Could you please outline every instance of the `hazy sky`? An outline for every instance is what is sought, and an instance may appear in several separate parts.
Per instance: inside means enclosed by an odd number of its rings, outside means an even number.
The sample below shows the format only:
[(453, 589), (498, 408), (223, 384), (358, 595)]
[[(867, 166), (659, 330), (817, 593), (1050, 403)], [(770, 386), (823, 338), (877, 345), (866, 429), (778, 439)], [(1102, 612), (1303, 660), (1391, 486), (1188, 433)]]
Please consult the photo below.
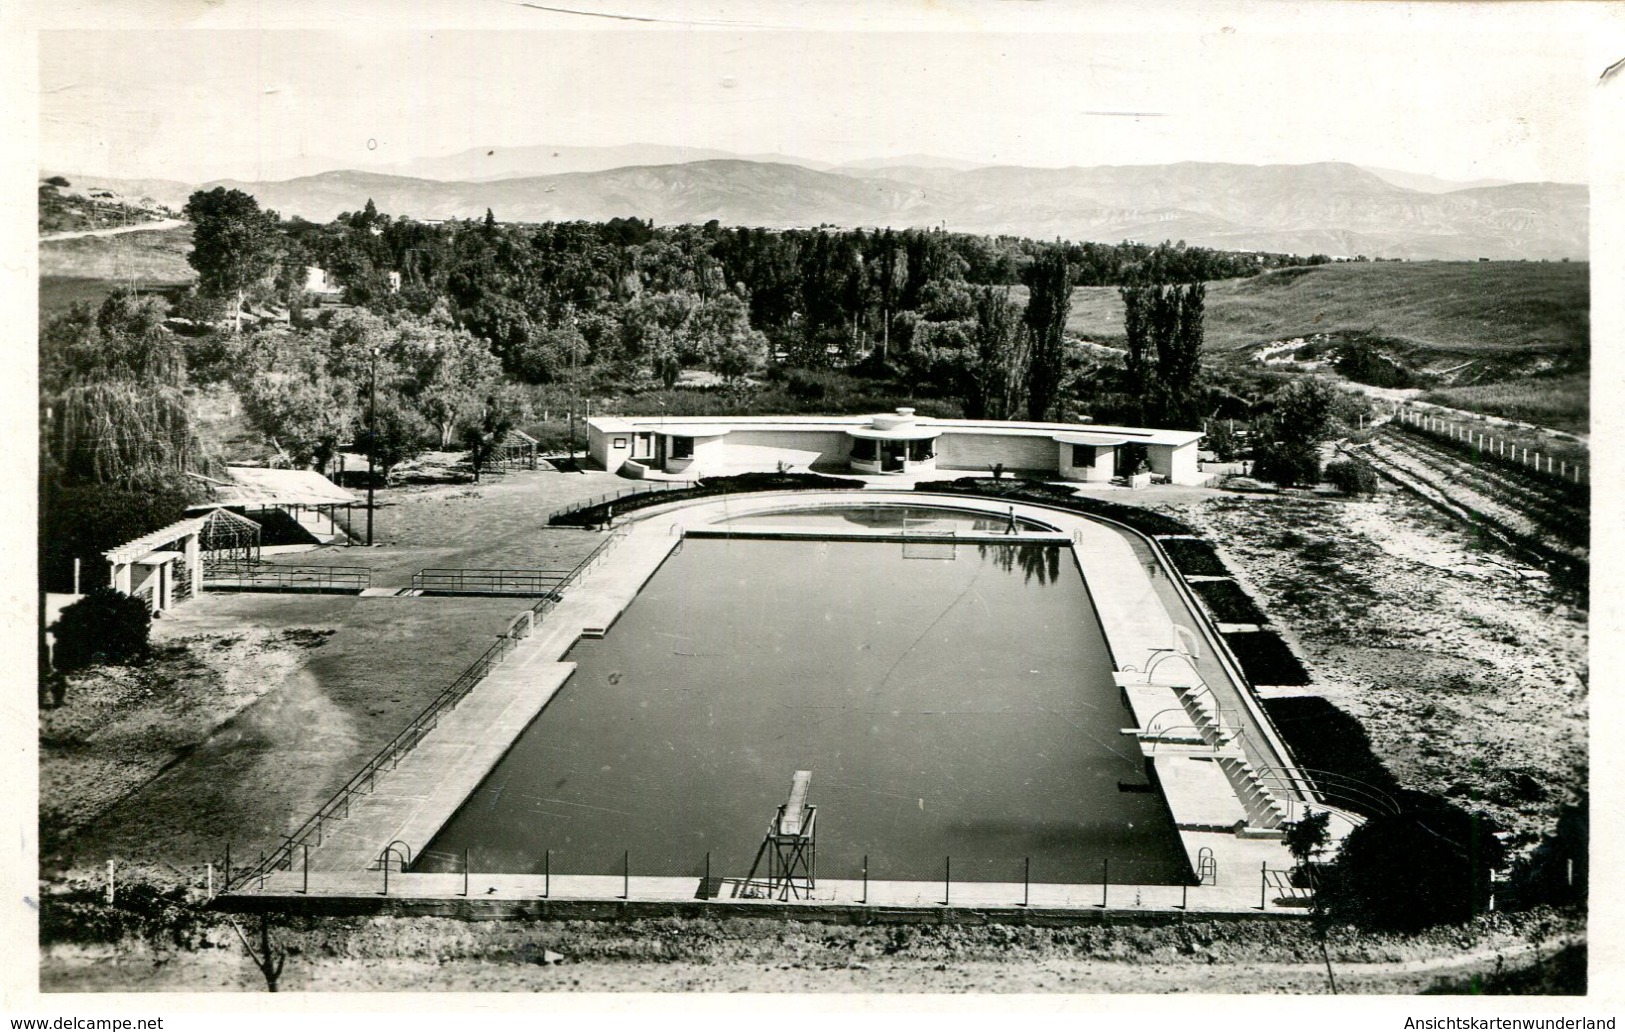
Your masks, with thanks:
[(1387, 19), (1312, 23), (1209, 18), (1182, 32), (992, 31), (923, 18), (873, 31), (814, 32), (655, 25), (576, 32), (580, 19), (550, 18), (546, 31), (385, 30), (384, 22), (334, 31), (60, 30), (40, 33), (40, 166), (89, 174), (199, 181), (215, 177), (277, 178), (335, 167), (372, 167), (479, 146), (677, 144), (747, 153), (777, 152), (833, 162), (916, 152), (986, 162), (1044, 165), (1143, 164), (1186, 160), (1260, 163), (1338, 160), (1458, 178), (1588, 180), (1587, 96), (1596, 78), (1580, 35), (1515, 31), (1487, 16), (1473, 33)]

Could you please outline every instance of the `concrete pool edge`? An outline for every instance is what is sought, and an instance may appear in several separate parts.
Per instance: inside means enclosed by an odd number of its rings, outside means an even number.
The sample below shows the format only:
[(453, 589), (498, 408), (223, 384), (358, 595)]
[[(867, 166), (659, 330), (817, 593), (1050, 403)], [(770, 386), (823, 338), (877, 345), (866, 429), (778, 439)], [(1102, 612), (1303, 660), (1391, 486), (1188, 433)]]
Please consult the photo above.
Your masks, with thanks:
[[(403, 838), (413, 848), (422, 848), (505, 753), (520, 731), (539, 715), (569, 672), (538, 692), (517, 713), (496, 696), (524, 692), (517, 674), (559, 662), (578, 639), (609, 628), (687, 535), (729, 536), (717, 523), (755, 511), (783, 510), (788, 499), (811, 508), (836, 504), (946, 508), (1003, 519), (1008, 514), (1054, 527), (1054, 531), (1013, 535), (967, 534), (965, 542), (1070, 544), (1113, 654), (1147, 661), (1115, 664), (1119, 671), (1133, 672), (1173, 641), (1173, 617), (1150, 588), (1148, 576), (1125, 536), (1134, 535), (1151, 548), (1172, 584), (1178, 579), (1153, 541), (1128, 528), (1085, 515), (1024, 503), (925, 492), (847, 491), (779, 492), (685, 500), (638, 513), (615, 531), (622, 541), (586, 582), (566, 597), (523, 643), (470, 694), (484, 700), (459, 720), (457, 710), (406, 757), (374, 794), (358, 801), (358, 812), (330, 837), (336, 847), (312, 852), (310, 870), (324, 887), (305, 897), (300, 858), (265, 879), (264, 890), (244, 885), (238, 893), (337, 901), (351, 896), (345, 887), (359, 874), (362, 884), (378, 877), (378, 855), (384, 843)], [(1236, 836), (1219, 830), (1230, 826), (1235, 809), (1190, 814), (1191, 799), (1213, 795), (1216, 749), (1167, 742), (1151, 759), (1171, 810), (1176, 806), (1166, 789), (1192, 780), (1173, 772), (1206, 768), (1193, 794), (1176, 787), (1186, 819), (1174, 812), (1175, 825), (1194, 871), (1203, 852), (1214, 858), (1227, 892), (1214, 885), (1190, 886), (1188, 894), (1217, 903), (1249, 869), (1248, 910), (1257, 914), (1262, 869), (1283, 870), (1291, 861), (1280, 841)], [(1179, 704), (1180, 676), (1127, 687), (1120, 685), (1142, 731), (1154, 714)], [(456, 787), (445, 785), (447, 754), (435, 741), (467, 736), (485, 744), (476, 760), (459, 768)], [(1217, 657), (1223, 657), (1199, 608), (1187, 600), (1186, 609)], [(863, 540), (903, 540), (898, 533), (843, 532), (816, 536)], [(403, 891), (417, 879), (449, 876), (395, 874)], [(803, 906), (870, 905), (849, 894), (847, 899)], [(750, 537), (798, 537), (754, 529)], [(1217, 909), (1236, 909), (1241, 901), (1227, 898)], [(694, 880), (688, 877), (686, 895), (692, 901)], [(1239, 694), (1250, 691), (1244, 682), (1233, 686)], [(1129, 898), (1138, 901), (1149, 886)], [(536, 898), (526, 890), (518, 898)]]

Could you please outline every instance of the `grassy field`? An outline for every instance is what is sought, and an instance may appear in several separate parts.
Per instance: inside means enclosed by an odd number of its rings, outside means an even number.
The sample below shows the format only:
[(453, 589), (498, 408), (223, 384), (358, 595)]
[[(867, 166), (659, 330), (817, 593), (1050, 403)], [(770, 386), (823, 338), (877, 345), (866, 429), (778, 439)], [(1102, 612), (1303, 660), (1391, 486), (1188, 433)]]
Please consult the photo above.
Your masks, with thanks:
[[(230, 837), (240, 859), (276, 845), (278, 835), (301, 822), (486, 648), (528, 600), (501, 598), (442, 598), (212, 593), (165, 614), (154, 626), (154, 639), (174, 660), (147, 673), (136, 667), (96, 670), (71, 677), (66, 708), (43, 715), (50, 785), (70, 785), (97, 776), (105, 785), (60, 792), (43, 803), (46, 871), (94, 869), (111, 857), (144, 871), (216, 861)], [(515, 472), (477, 486), (380, 493), (376, 549), (331, 547), (274, 558), (290, 563), (369, 566), (376, 585), (407, 586), (414, 570), (427, 566), (571, 568), (602, 541), (598, 533), (544, 527), (547, 512), (627, 484), (607, 473)], [(189, 692), (176, 691), (177, 673), (198, 684)], [(247, 682), (228, 692), (215, 687), (233, 678)]]
[[(1366, 331), (1407, 341), (1429, 352), (1562, 351), (1586, 349), (1589, 338), (1589, 263), (1384, 263), (1341, 264), (1285, 270), (1249, 279), (1210, 283), (1206, 301), (1206, 342), (1211, 349), (1225, 351), (1276, 339), (1341, 330)], [(1122, 340), (1123, 307), (1116, 288), (1084, 287), (1074, 290), (1067, 330), (1091, 340), (1113, 342)]]
[(190, 284), (197, 276), (185, 259), (191, 248), (191, 226), (162, 230), (44, 242), (39, 245), (40, 288), (39, 305), (41, 322), (67, 310), (76, 300), (99, 304), (115, 287), (132, 283), (141, 288)]
[(1590, 378), (1586, 373), (1545, 379), (1521, 380), (1439, 389), (1424, 394), (1423, 400), (1436, 404), (1553, 428), (1571, 433), (1585, 434), (1589, 432), (1589, 404)]

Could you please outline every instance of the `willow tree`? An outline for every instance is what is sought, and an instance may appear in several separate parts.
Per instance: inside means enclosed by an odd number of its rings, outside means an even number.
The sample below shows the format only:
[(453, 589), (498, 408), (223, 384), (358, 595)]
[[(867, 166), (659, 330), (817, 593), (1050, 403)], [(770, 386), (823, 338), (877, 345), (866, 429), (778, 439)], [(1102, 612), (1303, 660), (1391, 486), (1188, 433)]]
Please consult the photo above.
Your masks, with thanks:
[(125, 380), (74, 385), (54, 397), (50, 411), (52, 424), (48, 439), (52, 460), (64, 479), (69, 482), (125, 485), (157, 475), (198, 471), (204, 464), (201, 442), (194, 429), (184, 392), (176, 386)]
[(70, 484), (127, 484), (159, 475), (199, 470), (205, 461), (184, 391), (186, 376), (182, 346), (162, 324), (167, 311), (162, 301), (117, 291), (91, 316), (88, 309), (78, 309), (48, 325), (42, 333), (42, 391), (48, 416), (44, 446), (54, 474)]
[(162, 305), (149, 299), (115, 295), (92, 317), (86, 308), (50, 324), (41, 335), (42, 412), (40, 506), (41, 571), (47, 585), (64, 591), (72, 586), (73, 560), (95, 562), (106, 549), (180, 519), (192, 487), (186, 473), (207, 469), (207, 458), (193, 423), (184, 390), (185, 374), (178, 344), (162, 324)]

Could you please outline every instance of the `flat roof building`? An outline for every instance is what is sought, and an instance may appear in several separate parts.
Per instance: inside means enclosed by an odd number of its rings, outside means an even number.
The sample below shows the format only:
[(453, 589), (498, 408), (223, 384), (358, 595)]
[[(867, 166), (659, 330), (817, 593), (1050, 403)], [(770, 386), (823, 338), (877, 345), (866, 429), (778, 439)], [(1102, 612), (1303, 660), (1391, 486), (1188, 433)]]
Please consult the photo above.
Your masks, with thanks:
[(695, 478), (711, 475), (783, 469), (857, 472), (866, 474), (913, 473), (935, 470), (986, 471), (999, 467), (1012, 473), (1086, 482), (1106, 482), (1139, 472), (1142, 464), (1156, 479), (1176, 484), (1202, 484), (1208, 479), (1198, 468), (1197, 447), (1203, 433), (1194, 431), (1058, 423), (939, 419), (917, 415), (910, 407), (890, 413), (853, 416), (665, 417), (594, 417), (588, 421), (588, 454), (603, 469), (640, 479)]

